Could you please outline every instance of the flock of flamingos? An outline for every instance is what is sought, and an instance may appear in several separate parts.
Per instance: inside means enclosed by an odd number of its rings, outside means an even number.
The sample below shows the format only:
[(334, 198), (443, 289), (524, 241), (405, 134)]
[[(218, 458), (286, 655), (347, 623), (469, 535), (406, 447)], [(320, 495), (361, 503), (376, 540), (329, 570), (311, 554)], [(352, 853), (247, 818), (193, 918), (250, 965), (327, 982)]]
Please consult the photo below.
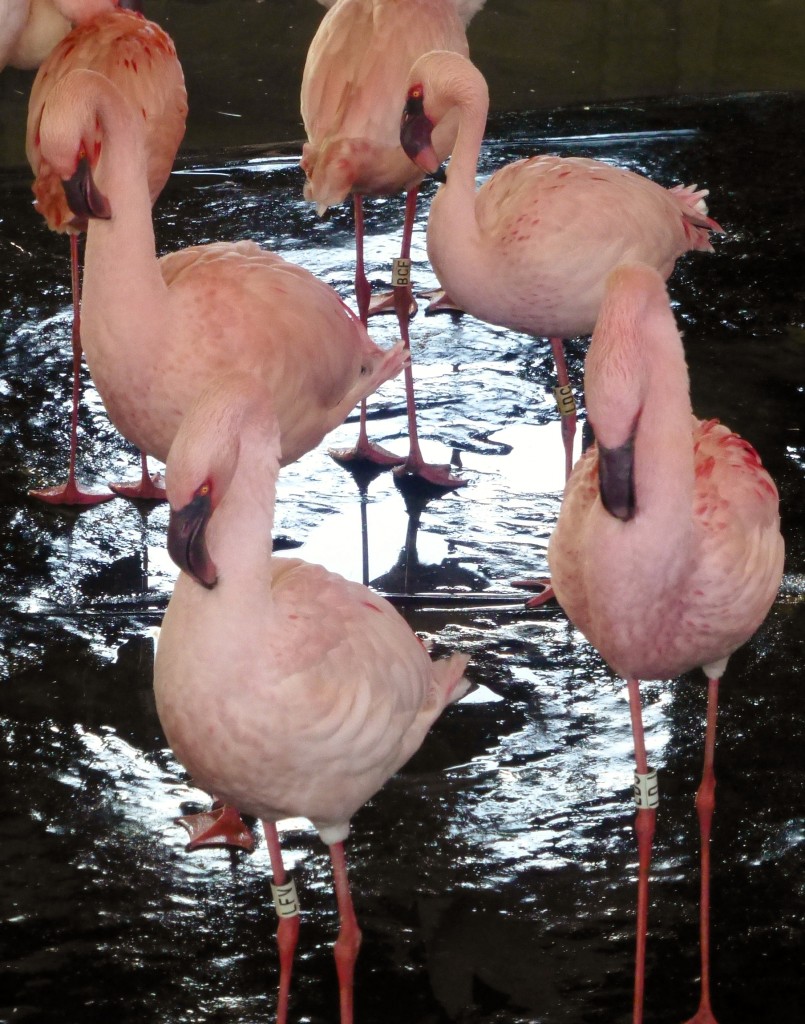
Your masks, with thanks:
[[(417, 749), (441, 711), (467, 691), (465, 654), (434, 661), (397, 611), (370, 589), (298, 559), (273, 557), (270, 544), (278, 472), (315, 446), (361, 401), (364, 413), (356, 447), (337, 456), (376, 464), (444, 490), (465, 484), (448, 466), (426, 464), (419, 450), (408, 334), (411, 303), (409, 250), (419, 183), (451, 158), (428, 217), (428, 254), (444, 292), (435, 303), (552, 341), (568, 474), (562, 509), (548, 549), (552, 592), (571, 620), (628, 685), (636, 759), (635, 794), (639, 851), (634, 1023), (642, 1022), (649, 866), (658, 793), (645, 753), (638, 679), (667, 679), (701, 666), (709, 687), (703, 778), (696, 799), (701, 832), (701, 1001), (692, 1023), (713, 1024), (709, 987), (709, 839), (715, 787), (713, 768), (718, 687), (729, 657), (758, 628), (775, 598), (784, 569), (776, 487), (751, 446), (720, 423), (693, 418), (684, 349), (664, 284), (679, 256), (690, 250), (711, 250), (710, 233), (720, 231), (695, 186), (666, 189), (637, 174), (589, 159), (540, 156), (507, 164), (476, 191), (476, 168), (488, 111), (487, 83), (468, 58), (466, 26), (485, 0), (319, 0), (328, 9), (310, 46), (302, 86), (305, 194), (321, 212), (352, 197), (355, 212), (357, 317), (326, 283), (248, 240), (193, 246), (157, 258), (150, 210), (170, 174), (188, 114), (183, 75), (172, 41), (160, 27), (113, 0), (4, 0), (0, 62), (39, 68), (31, 91), (27, 137), (37, 208), (53, 229), (69, 234), (73, 256), (75, 386), (70, 466), (66, 483), (34, 493), (51, 502), (95, 504), (114, 495), (84, 489), (75, 478), (75, 426), (81, 348), (111, 421), (143, 454), (142, 480), (114, 488), (133, 497), (162, 498), (161, 484), (147, 472), (146, 454), (166, 462), (169, 552), (182, 569), (165, 617), (155, 664), (156, 705), (169, 743), (196, 783), (214, 797), (213, 809), (186, 821), (194, 846), (254, 843), (238, 812), (262, 820), (272, 867), (280, 954), (278, 1022), (287, 1021), (293, 955), (299, 928), (298, 898), (283, 865), (275, 822), (288, 817), (308, 817), (330, 850), (341, 926), (335, 946), (342, 1024), (352, 1022), (354, 965), (361, 939), (349, 891), (344, 848), (351, 817)], [(407, 193), (403, 239), (391, 294), (373, 297), (363, 267), (363, 196)], [(405, 373), (411, 451), (401, 460), (367, 439), (364, 400), (399, 371)], [(575, 409), (561, 339), (592, 332), (583, 388), (596, 443), (572, 466)], [(402, 341), (386, 352), (372, 343), (366, 328), (371, 313), (386, 308), (398, 314)], [(78, 233), (87, 235), (80, 302)]]

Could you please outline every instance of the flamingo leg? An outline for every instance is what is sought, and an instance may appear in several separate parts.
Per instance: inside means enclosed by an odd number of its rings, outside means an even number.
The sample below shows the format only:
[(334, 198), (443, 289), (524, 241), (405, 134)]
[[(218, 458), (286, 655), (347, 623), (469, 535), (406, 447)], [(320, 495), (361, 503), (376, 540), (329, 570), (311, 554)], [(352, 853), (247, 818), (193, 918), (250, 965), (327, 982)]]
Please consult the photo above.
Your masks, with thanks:
[[(636, 800), (638, 807), (635, 822), (635, 827), (638, 843), (638, 884), (635, 974), (633, 1008), (633, 1024), (642, 1024), (645, 986), (645, 964), (648, 909), (648, 887), (652, 845), (656, 816), (656, 787), (648, 800), (646, 792), (652, 784), (644, 785), (649, 776), (643, 730), (639, 683), (635, 678), (627, 681), (629, 694), (630, 710), (635, 749), (636, 771)], [(644, 784), (640, 784), (641, 776)]]
[(294, 885), (284, 868), (280, 843), (275, 824), (263, 820), (263, 826), (268, 848), (272, 871), (272, 890), (278, 917), (277, 938), (280, 966), (280, 974), (276, 1018), (276, 1024), (286, 1024), (287, 1020), (294, 955), (298, 939), (300, 925), (299, 908)]
[(712, 820), (715, 803), (715, 786), (714, 761), (719, 680), (710, 678), (708, 682), (708, 700), (703, 772), (696, 798), (696, 806), (700, 829), (701, 857), (700, 901), (700, 932), (701, 978), (700, 1002), (697, 1012), (686, 1024), (717, 1024), (711, 1008), (710, 997), (710, 843)]
[(80, 263), (78, 239), (77, 234), (70, 234), (71, 265), (71, 278), (73, 305), (73, 320), (71, 336), (73, 372), (70, 446), (67, 479), (65, 483), (41, 489), (29, 490), (29, 495), (50, 504), (93, 506), (115, 498), (115, 494), (107, 489), (102, 490), (82, 487), (77, 482), (75, 470), (77, 447), (77, 429), (80, 398), (80, 380), (82, 353), (80, 326)]
[[(410, 357), (410, 346), (408, 304), (410, 297), (410, 283), (394, 284), (395, 302), (401, 337), (409, 357), (404, 369), (409, 439), (409, 454), (404, 464), (394, 471), (398, 479), (415, 477), (441, 490), (450, 490), (466, 485), (468, 481), (452, 474), (450, 465), (429, 464), (424, 461), (419, 444), (413, 374)], [(410, 255), (418, 192), (418, 187), (407, 192), (404, 225), (400, 259), (400, 266), (410, 266)]]
[(340, 1024), (352, 1024), (353, 1018), (354, 988), (354, 968), (361, 942), (361, 932), (357, 922), (349, 887), (343, 841), (328, 846), (333, 869), (335, 890), (340, 920), (340, 930), (334, 946), (334, 954), (339, 984), (340, 1012)]
[(576, 408), (567, 369), (562, 338), (551, 338), (550, 342), (556, 367), (558, 384), (555, 393), (561, 419), (561, 431), (565, 454), (565, 481), (569, 478), (573, 465), (573, 447), (577, 423)]
[(146, 452), (140, 451), (141, 465), (141, 475), (140, 480), (133, 482), (110, 483), (109, 486), (113, 492), (121, 496), (133, 499), (155, 501), (166, 501), (166, 495), (165, 488), (159, 479), (158, 474), (151, 475), (148, 468)]
[[(359, 435), (355, 447), (347, 449), (331, 449), (329, 453), (336, 462), (347, 465), (357, 462), (368, 462), (373, 466), (382, 469), (403, 464), (405, 458), (397, 455), (369, 440), (366, 427), (367, 411), (366, 398), (360, 401), (360, 412)], [(353, 197), (355, 224), (356, 265), (354, 285), (359, 316), (365, 327), (370, 314), (371, 288), (365, 274), (364, 257), (364, 222), (362, 196), (356, 193)]]

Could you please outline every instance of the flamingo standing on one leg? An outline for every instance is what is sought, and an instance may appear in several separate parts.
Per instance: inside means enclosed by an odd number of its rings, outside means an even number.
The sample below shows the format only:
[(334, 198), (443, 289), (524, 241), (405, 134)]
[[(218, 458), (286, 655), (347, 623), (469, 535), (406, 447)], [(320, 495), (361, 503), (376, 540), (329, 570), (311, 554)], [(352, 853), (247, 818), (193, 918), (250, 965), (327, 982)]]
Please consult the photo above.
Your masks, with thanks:
[(779, 527), (778, 493), (752, 446), (717, 422), (692, 418), (685, 354), (660, 273), (649, 266), (623, 265), (610, 274), (586, 362), (584, 394), (597, 441), (580, 460), (568, 481), (559, 519), (549, 545), (548, 559), (556, 595), (567, 614), (615, 671), (627, 678), (637, 761), (636, 787), (639, 866), (634, 1022), (642, 1021), (649, 866), (656, 802), (646, 791), (652, 789), (643, 736), (638, 679), (668, 679), (701, 665), (708, 678), (708, 706), (703, 778), (696, 800), (701, 830), (701, 1003), (693, 1024), (714, 1024), (709, 991), (709, 841), (715, 782), (713, 771), (718, 686), (729, 656), (758, 629), (776, 596), (783, 572), (784, 546)]
[[(396, 285), (391, 308), (387, 300), (372, 307), (363, 258), (363, 196), (391, 195), (405, 189), (407, 195), (401, 259), (410, 263), (410, 248), (418, 190), (424, 174), (404, 154), (399, 141), (399, 112), (412, 62), (431, 49), (445, 49), (467, 54), (466, 26), (485, 0), (318, 0), (328, 9), (310, 46), (304, 70), (301, 94), (301, 110), (309, 141), (304, 146), (301, 164), (307, 176), (305, 197), (315, 202), (320, 215), (352, 194), (355, 214), (356, 259), (355, 288), (360, 317), (365, 324), (371, 311), (393, 308), (399, 319), (401, 336), (409, 349), (408, 326), (412, 299), (409, 285)], [(332, 453), (340, 461), (366, 460), (381, 467), (404, 464), (404, 472), (420, 476), (438, 487), (454, 488), (466, 482), (450, 473), (450, 467), (425, 464), (418, 440), (412, 370), (405, 371), (410, 449), (406, 460), (367, 440), (365, 403), (361, 408), (360, 433), (356, 448)], [(448, 119), (436, 130), (432, 144), (440, 162), (449, 154), (455, 139), (455, 118)]]
[(500, 169), (476, 192), (475, 178), (489, 104), (487, 85), (481, 73), (461, 53), (439, 52), (425, 55), (412, 67), (408, 80), (408, 97), (401, 129), (402, 144), (409, 156), (426, 172), (437, 169), (441, 155), (430, 146), (430, 135), (446, 120), (458, 116), (458, 134), (445, 181), (432, 201), (427, 230), (428, 255), (439, 281), (455, 303), (479, 319), (541, 337), (549, 336), (556, 365), (567, 478), (572, 467), (576, 418), (561, 339), (590, 333), (595, 322), (608, 272), (625, 260), (641, 260), (669, 277), (677, 258), (688, 250), (712, 251), (709, 232), (722, 230), (707, 214), (704, 198), (707, 192), (681, 186), (668, 190), (642, 176), (597, 160), (543, 156), (515, 161)]
[[(111, 491), (87, 490), (76, 483), (75, 471), (81, 354), (78, 241), (78, 233), (86, 229), (86, 221), (69, 208), (60, 179), (41, 151), (39, 127), (43, 109), (57, 84), (74, 69), (93, 69), (113, 81), (144, 125), (147, 160), (147, 176), (150, 199), (153, 204), (166, 182), (185, 129), (187, 102), (183, 73), (170, 37), (158, 25), (125, 8), (122, 0), (53, 0), (60, 10), (76, 27), (56, 46), (41, 66), (32, 87), (28, 113), (26, 149), (34, 175), (35, 206), (53, 230), (70, 234), (73, 301), (73, 399), (68, 477), (65, 484), (30, 492), (35, 496), (52, 504), (94, 504), (115, 497)], [(131, 497), (164, 499), (164, 490), (150, 479), (142, 452), (142, 478), (137, 485), (112, 485), (116, 492)], [(95, 160), (101, 142), (97, 129), (90, 127), (83, 141), (88, 157)]]
[[(166, 480), (171, 513), (167, 547), (182, 569), (164, 619), (157, 651), (154, 682), (158, 713), (170, 746), (198, 785), (263, 820), (275, 881), (293, 908), (274, 823), (294, 815), (309, 818), (330, 850), (341, 925), (335, 948), (342, 1024), (352, 1024), (354, 965), (361, 939), (348, 886), (344, 846), (351, 816), (412, 756), (445, 706), (466, 692), (464, 654), (434, 662), (393, 606), (363, 586), (302, 560), (272, 557), (270, 541), (282, 436), (269, 392), (255, 375), (229, 374), (218, 379), (202, 393), (181, 422), (168, 457)], [(280, 978), (277, 1022), (285, 1023), (298, 916), (279, 916)]]

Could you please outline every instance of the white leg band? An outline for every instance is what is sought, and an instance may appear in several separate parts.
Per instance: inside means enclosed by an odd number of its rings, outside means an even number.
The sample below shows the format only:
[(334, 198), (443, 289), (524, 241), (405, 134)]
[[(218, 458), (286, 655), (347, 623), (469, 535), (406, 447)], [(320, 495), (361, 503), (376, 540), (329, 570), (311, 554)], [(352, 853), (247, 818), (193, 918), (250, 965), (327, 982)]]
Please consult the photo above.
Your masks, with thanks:
[(659, 800), (657, 778), (657, 774), (656, 770), (651, 770), (647, 773), (643, 774), (635, 772), (634, 779), (634, 795), (635, 803), (638, 808), (654, 809), (658, 806)]
[(393, 259), (392, 276), (392, 287), (407, 287), (410, 283), (411, 260), (407, 258), (400, 257)]
[(291, 877), (286, 882), (281, 885), (275, 885), (272, 881), (270, 884), (274, 903), (277, 914), (280, 918), (296, 916), (300, 913), (299, 901), (297, 895), (294, 881)]

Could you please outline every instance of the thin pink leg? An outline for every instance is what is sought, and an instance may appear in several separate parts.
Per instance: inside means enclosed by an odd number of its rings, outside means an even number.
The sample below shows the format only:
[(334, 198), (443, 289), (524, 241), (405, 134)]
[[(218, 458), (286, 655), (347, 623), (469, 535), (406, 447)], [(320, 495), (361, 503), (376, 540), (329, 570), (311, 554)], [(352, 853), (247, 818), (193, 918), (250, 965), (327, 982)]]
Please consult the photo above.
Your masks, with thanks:
[[(404, 370), (409, 438), (409, 454), (405, 464), (395, 471), (400, 476), (416, 476), (440, 488), (451, 489), (467, 485), (467, 480), (454, 476), (449, 465), (439, 465), (429, 464), (424, 461), (419, 444), (413, 374), (410, 358)], [(401, 284), (394, 287), (395, 305), (401, 337), (406, 350), (410, 357), (409, 319), (410, 284)], [(418, 189), (412, 189), (407, 194), (401, 253), (401, 260), (410, 260), (411, 243), (416, 213)]]
[[(367, 408), (366, 399), (361, 399), (360, 406), (359, 436), (356, 445), (349, 449), (331, 449), (330, 454), (336, 461), (347, 464), (364, 459), (377, 467), (386, 468), (400, 465), (406, 460), (369, 440), (366, 426)], [(368, 323), (371, 294), (371, 288), (365, 274), (364, 257), (364, 222), (362, 198), (359, 194), (353, 194), (355, 226), (356, 264), (354, 285), (360, 320), (366, 327)]]
[[(648, 890), (652, 843), (657, 809), (639, 805), (635, 821), (635, 827), (638, 843), (638, 884), (636, 954), (633, 1011), (633, 1024), (642, 1024), (645, 986), (645, 965), (648, 912)], [(635, 749), (636, 770), (639, 775), (648, 776), (648, 769), (644, 738), (638, 680), (631, 679), (627, 681), (629, 695), (631, 720)]]
[(569, 478), (573, 465), (573, 447), (577, 423), (576, 408), (569, 380), (565, 358), (563, 340), (559, 338), (551, 338), (550, 342), (556, 367), (558, 386), (555, 392), (561, 419), (561, 431), (565, 454), (565, 480)]
[(334, 946), (334, 952), (339, 984), (340, 1006), (340, 1024), (353, 1024), (354, 968), (361, 942), (361, 933), (354, 910), (349, 887), (343, 842), (338, 842), (329, 847), (334, 876), (334, 882), (340, 920), (340, 931)]
[(77, 428), (80, 397), (80, 380), (82, 353), (80, 323), (80, 261), (78, 235), (70, 234), (71, 278), (73, 305), (73, 320), (71, 336), (73, 371), (71, 426), (68, 476), (65, 483), (46, 488), (28, 491), (31, 496), (50, 504), (77, 505), (96, 505), (115, 498), (115, 494), (106, 489), (100, 490), (81, 487), (77, 481), (75, 471), (77, 447)]
[(696, 798), (696, 806), (700, 829), (701, 855), (700, 911), (701, 990), (698, 1011), (686, 1024), (718, 1024), (712, 1012), (710, 1000), (710, 843), (712, 820), (715, 803), (715, 786), (714, 761), (719, 679), (708, 679), (708, 700), (703, 772)]
[(294, 955), (298, 939), (300, 923), (298, 903), (292, 881), (285, 871), (280, 843), (275, 824), (263, 820), (263, 826), (268, 848), (272, 870), (275, 905), (278, 915), (277, 940), (280, 964), (280, 975), (276, 1018), (277, 1024), (286, 1024), (287, 1020)]

